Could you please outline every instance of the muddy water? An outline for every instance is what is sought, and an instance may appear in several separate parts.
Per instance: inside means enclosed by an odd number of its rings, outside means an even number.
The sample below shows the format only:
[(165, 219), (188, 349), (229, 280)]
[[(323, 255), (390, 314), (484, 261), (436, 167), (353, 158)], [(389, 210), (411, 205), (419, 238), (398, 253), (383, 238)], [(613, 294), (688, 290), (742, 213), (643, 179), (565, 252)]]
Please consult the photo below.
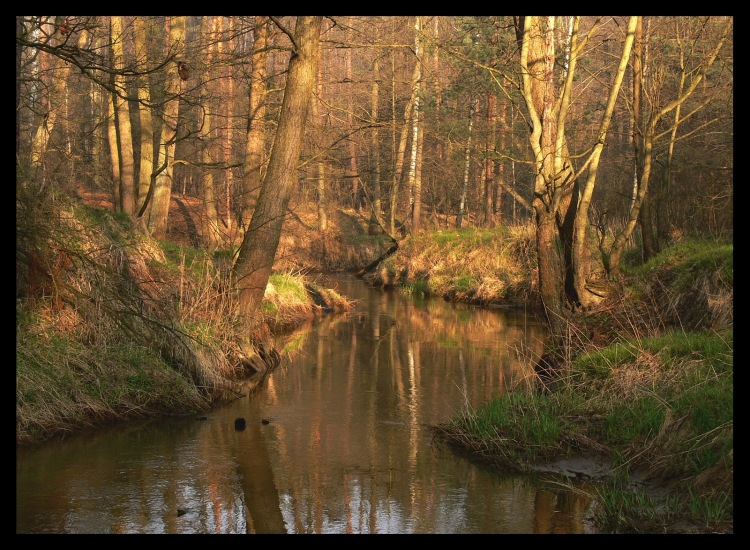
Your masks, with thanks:
[[(358, 301), (353, 312), (312, 323), (277, 343), (284, 348), (284, 361), (256, 393), (210, 412), (205, 419), (190, 417), (162, 420), (69, 438), (17, 451), (17, 533), (585, 533), (584, 517), (591, 500), (560, 486), (498, 473), (434, 446), (425, 425), (442, 422), (464, 407), (477, 407), (495, 395), (524, 386), (530, 374), (530, 357), (539, 355), (545, 331), (527, 311), (496, 311), (410, 297), (369, 287), (353, 277), (339, 276), (326, 283)], [(245, 419), (245, 429), (235, 427), (237, 417)]]

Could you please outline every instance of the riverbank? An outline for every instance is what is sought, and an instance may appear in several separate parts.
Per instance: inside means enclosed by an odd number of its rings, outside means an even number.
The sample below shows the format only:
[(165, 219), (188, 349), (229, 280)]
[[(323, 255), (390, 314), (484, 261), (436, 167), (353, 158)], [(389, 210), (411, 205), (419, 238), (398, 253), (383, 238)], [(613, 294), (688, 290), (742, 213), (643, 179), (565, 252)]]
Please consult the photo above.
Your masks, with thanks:
[(262, 307), (262, 318), (251, 338), (253, 350), (240, 349), (238, 344), (245, 335), (246, 320), (237, 318), (228, 287), (227, 256), (172, 242), (157, 242), (137, 229), (126, 216), (61, 198), (53, 211), (38, 211), (23, 218), (36, 226), (20, 232), (35, 238), (19, 247), (24, 251), (17, 274), (16, 325), (16, 444), (31, 444), (76, 431), (95, 429), (109, 424), (157, 416), (194, 414), (253, 391), (281, 361), (272, 336), (308, 319), (347, 310), (353, 306), (347, 298), (304, 278), (301, 274), (277, 273), (270, 278)]
[(555, 472), (574, 485), (578, 479), (598, 479), (593, 521), (603, 533), (732, 533), (733, 523), (733, 245), (691, 240), (671, 247), (645, 265), (629, 265), (622, 295), (590, 311), (571, 317), (567, 328), (565, 349), (553, 360), (537, 362), (538, 382), (524, 390), (502, 394), (479, 409), (460, 411), (449, 422), (430, 427), (437, 440), (476, 459), (507, 471), (532, 473)]
[[(236, 344), (245, 324), (235, 317), (227, 282), (230, 250), (210, 253), (190, 245), (195, 235), (159, 243), (139, 232), (127, 218), (100, 207), (60, 203), (20, 218), (35, 227), (18, 232), (27, 253), (17, 274), (16, 335), (17, 444), (28, 444), (64, 434), (143, 417), (195, 413), (252, 391), (279, 362), (272, 335), (305, 319), (352, 308), (348, 299), (304, 276), (309, 271), (360, 269), (387, 251), (392, 244), (387, 238), (366, 236), (367, 219), (353, 212), (337, 211), (325, 235), (315, 230), (314, 213), (298, 210), (285, 228), (273, 274), (267, 289), (254, 357), (240, 362)], [(624, 285), (596, 310), (571, 317), (561, 376), (545, 391), (513, 392), (477, 411), (464, 411), (436, 430), (444, 441), (458, 450), (505, 468), (523, 470), (593, 450), (604, 454), (614, 469), (600, 496), (599, 523), (611, 530), (731, 532), (733, 521), (733, 338), (733, 245), (692, 241), (672, 246), (650, 263), (626, 262)], [(436, 228), (400, 241), (398, 250), (365, 276), (371, 284), (490, 307), (507, 307), (536, 301), (533, 233), (529, 227), (485, 229)], [(646, 469), (660, 482), (669, 477), (670, 485), (655, 484), (663, 498), (655, 499), (629, 484)]]

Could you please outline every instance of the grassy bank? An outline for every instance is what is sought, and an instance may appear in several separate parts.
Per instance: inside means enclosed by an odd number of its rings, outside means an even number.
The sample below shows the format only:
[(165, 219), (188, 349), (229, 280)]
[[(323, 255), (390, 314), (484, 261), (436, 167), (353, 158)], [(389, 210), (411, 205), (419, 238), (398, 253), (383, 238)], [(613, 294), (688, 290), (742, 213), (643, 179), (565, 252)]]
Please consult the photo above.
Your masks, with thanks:
[(478, 410), (460, 411), (451, 421), (431, 427), (439, 440), (473, 457), (509, 471), (536, 472), (540, 465), (549, 465), (570, 457), (587, 456), (608, 467), (608, 474), (596, 485), (594, 519), (602, 532), (733, 532), (733, 262), (731, 245), (692, 241), (672, 247), (647, 264), (629, 267), (625, 297), (572, 320), (568, 329), (567, 364), (551, 379), (539, 379), (524, 391), (502, 394)]
[(193, 414), (253, 390), (274, 364), (273, 333), (322, 314), (350, 309), (352, 303), (332, 290), (321, 288), (299, 273), (283, 272), (271, 275), (262, 307), (263, 324), (253, 338), (258, 348), (250, 367), (239, 359), (238, 342), (248, 324), (234, 316), (226, 253), (212, 253), (169, 242), (156, 242), (135, 229), (129, 219), (101, 209), (70, 205), (57, 211), (26, 218), (42, 225), (21, 229), (17, 275), (16, 326), (16, 439), (19, 444), (33, 443), (58, 435), (134, 419), (177, 414)]

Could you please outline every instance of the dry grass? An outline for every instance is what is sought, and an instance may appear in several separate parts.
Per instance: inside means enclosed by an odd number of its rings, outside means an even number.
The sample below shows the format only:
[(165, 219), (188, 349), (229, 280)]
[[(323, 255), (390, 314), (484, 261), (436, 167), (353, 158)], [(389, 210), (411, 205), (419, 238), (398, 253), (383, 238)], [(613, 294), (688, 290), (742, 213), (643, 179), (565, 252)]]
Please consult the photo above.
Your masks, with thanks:
[[(350, 308), (352, 304), (332, 290), (318, 288), (297, 272), (274, 275), (268, 289), (263, 318), (247, 344), (246, 323), (236, 317), (230, 271), (221, 259), (191, 248), (169, 245), (168, 249), (134, 228), (129, 220), (103, 210), (84, 209), (62, 201), (46, 214), (23, 217), (28, 226), (21, 226), (17, 258), (17, 440), (26, 444), (64, 432), (132, 418), (204, 410), (220, 399), (233, 399), (250, 388), (247, 377), (267, 372), (280, 361), (269, 328), (285, 329), (317, 315)], [(30, 284), (30, 258), (41, 265), (44, 286)]]
[(455, 230), (451, 229), (424, 232), (410, 236), (401, 243), (398, 253), (386, 260), (370, 278), (372, 282), (379, 285), (408, 287), (415, 284), (425, 286), (428, 293), (451, 300), (486, 305), (502, 303), (522, 303), (532, 301), (536, 285), (533, 234), (531, 226), (519, 226), (490, 229)]

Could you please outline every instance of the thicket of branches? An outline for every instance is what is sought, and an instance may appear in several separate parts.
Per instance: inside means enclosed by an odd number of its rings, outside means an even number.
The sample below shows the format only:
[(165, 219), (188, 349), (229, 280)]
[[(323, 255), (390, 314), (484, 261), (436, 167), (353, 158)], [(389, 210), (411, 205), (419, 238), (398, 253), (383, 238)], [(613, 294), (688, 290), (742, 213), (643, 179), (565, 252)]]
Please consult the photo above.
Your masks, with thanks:
[[(199, 228), (203, 244), (222, 248), (239, 241), (262, 174), (274, 139), (289, 58), (294, 17), (152, 16), (137, 17), (21, 16), (17, 18), (17, 184), (43, 194), (50, 186), (73, 193), (98, 190), (112, 195), (117, 209), (142, 219), (153, 230), (170, 221), (155, 208), (161, 184), (172, 193), (192, 195), (204, 200), (205, 219)], [(353, 208), (372, 219), (372, 232), (416, 231), (426, 226), (522, 224), (531, 220), (534, 180), (528, 136), (531, 126), (521, 93), (518, 18), (503, 16), (345, 16), (326, 18), (321, 38), (321, 57), (317, 88), (306, 130), (298, 185), (290, 206), (317, 202), (322, 232), (331, 207)], [(678, 111), (660, 120), (655, 133), (649, 215), (661, 244), (686, 235), (726, 237), (732, 235), (733, 155), (733, 61), (731, 35), (699, 85)], [(641, 110), (648, 114), (668, 104), (705, 67), (700, 64), (716, 43), (726, 18), (690, 16), (644, 17), (644, 93)], [(596, 134), (624, 37), (626, 17), (581, 18), (581, 37), (595, 27), (579, 57), (567, 130), (571, 159), (585, 159), (598, 139)], [(633, 139), (639, 119), (633, 112), (633, 78), (630, 70), (620, 92), (602, 157), (590, 220), (604, 242), (627, 217), (634, 192), (635, 157)], [(568, 64), (569, 18), (557, 18), (558, 69)], [(248, 131), (253, 125), (261, 130), (262, 153), (259, 166), (248, 161)], [(251, 111), (250, 95), (264, 89), (264, 104)], [(141, 162), (152, 154), (152, 165)]]

